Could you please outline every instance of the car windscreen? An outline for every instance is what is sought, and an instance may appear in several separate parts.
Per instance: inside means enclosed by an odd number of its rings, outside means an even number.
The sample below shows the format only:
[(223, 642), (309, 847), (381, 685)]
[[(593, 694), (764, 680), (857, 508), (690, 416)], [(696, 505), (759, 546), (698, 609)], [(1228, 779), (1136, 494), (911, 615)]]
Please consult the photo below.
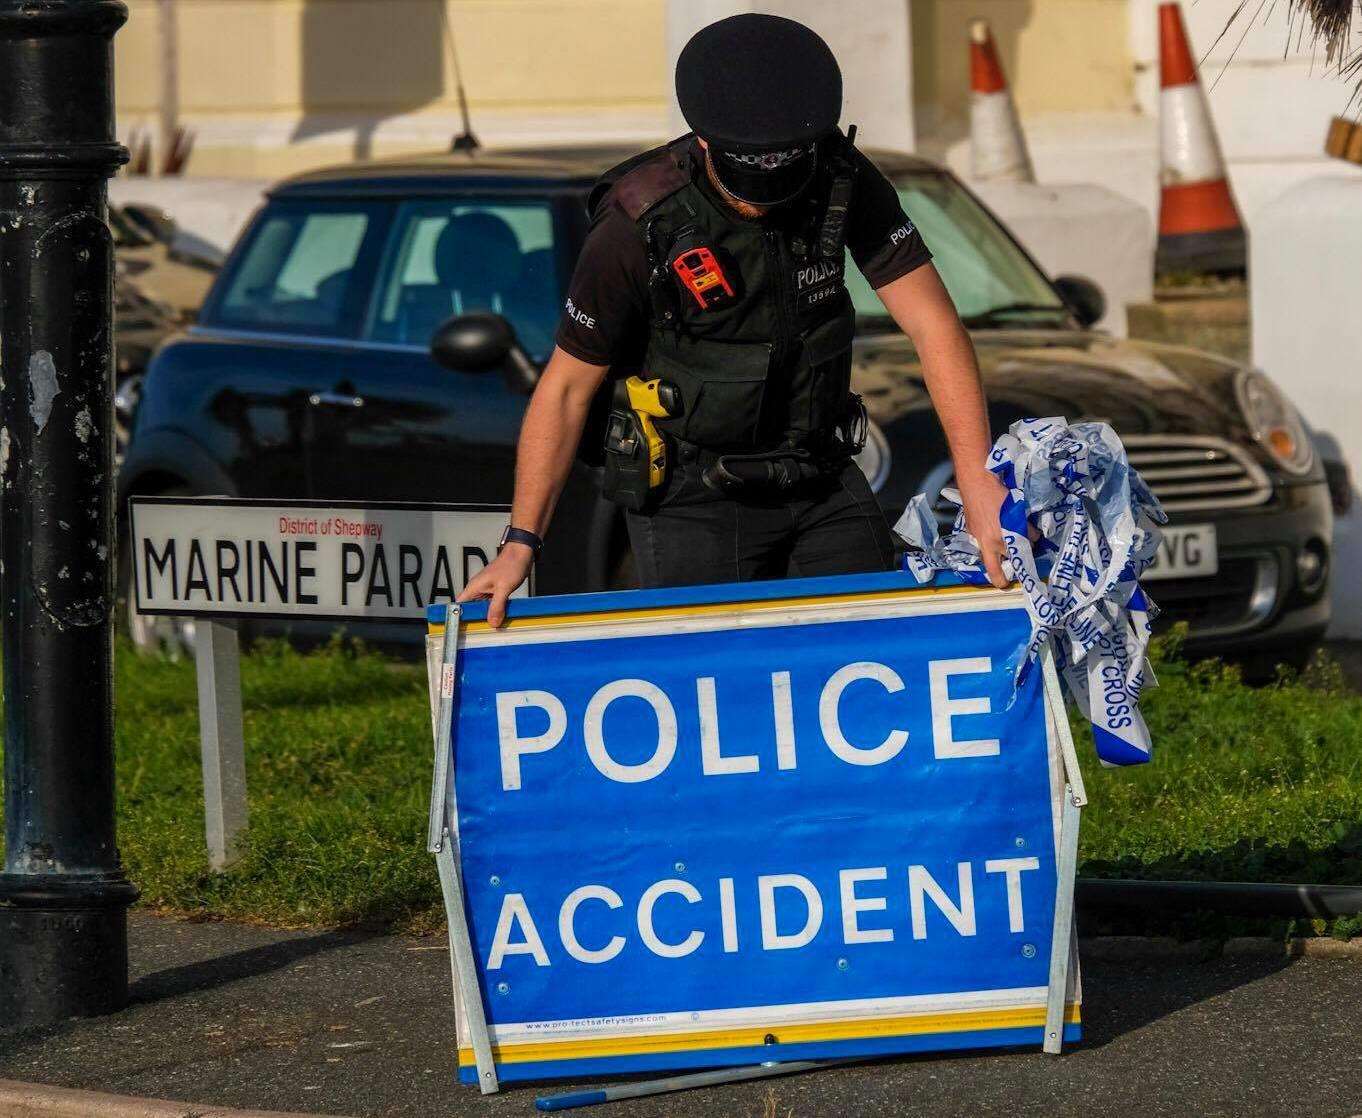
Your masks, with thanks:
[[(1009, 325), (1060, 325), (1068, 320), (1068, 312), (1043, 275), (998, 225), (995, 219), (966, 191), (948, 175), (926, 172), (901, 174), (892, 177), (903, 206), (933, 254), (933, 261), (965, 324), (974, 328)], [(845, 270), (861, 330), (896, 329), (883, 305), (853, 265)]]
[(427, 348), (436, 329), (450, 317), (474, 311), (491, 311), (506, 317), (523, 349), (537, 362), (548, 358), (561, 309), (552, 202), (545, 198), (461, 198), (417, 200), (400, 205), (381, 269), (376, 298), (366, 336), (373, 341)]
[(353, 337), (358, 329), (372, 281), (373, 266), (391, 214), (389, 206), (329, 200), (273, 201), (253, 224), (203, 319), (215, 326), (322, 337)]

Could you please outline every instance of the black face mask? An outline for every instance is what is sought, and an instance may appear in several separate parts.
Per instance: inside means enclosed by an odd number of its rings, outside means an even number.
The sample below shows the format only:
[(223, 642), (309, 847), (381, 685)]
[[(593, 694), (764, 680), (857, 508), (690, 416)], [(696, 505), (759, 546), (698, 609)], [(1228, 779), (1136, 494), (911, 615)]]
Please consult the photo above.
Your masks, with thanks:
[(737, 200), (759, 206), (773, 206), (798, 197), (812, 180), (817, 164), (816, 145), (810, 144), (781, 150), (757, 153), (733, 152), (710, 145), (709, 162), (715, 176), (723, 188)]

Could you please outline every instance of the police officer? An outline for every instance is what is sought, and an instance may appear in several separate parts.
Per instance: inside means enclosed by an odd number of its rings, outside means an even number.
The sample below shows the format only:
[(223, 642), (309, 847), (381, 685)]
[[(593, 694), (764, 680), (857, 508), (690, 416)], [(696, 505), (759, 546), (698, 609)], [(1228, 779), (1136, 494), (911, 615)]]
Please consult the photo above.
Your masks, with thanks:
[[(521, 431), (512, 517), (497, 558), (469, 582), (459, 599), (490, 598), (489, 622), (502, 624), (507, 596), (526, 579), (604, 382), (614, 384), (617, 408), (603, 432), (589, 428), (586, 453), (604, 449), (607, 494), (623, 504), (639, 581), (652, 586), (885, 570), (894, 562), (891, 532), (853, 456), (864, 442), (865, 412), (849, 388), (854, 314), (843, 280), (845, 249), (918, 351), (926, 384), (949, 443), (970, 531), (979, 540), (991, 581), (1001, 586), (1000, 485), (985, 468), (991, 437), (973, 348), (918, 233), (902, 209), (893, 187), (838, 128), (842, 104), (841, 72), (825, 41), (795, 20), (744, 13), (709, 25), (692, 37), (677, 61), (675, 92), (692, 134), (635, 158), (606, 174), (591, 195), (592, 225), (575, 270), (553, 354), (530, 402)], [(657, 382), (666, 411), (652, 410), (667, 456), (665, 472), (630, 481), (620, 473), (639, 461), (642, 432), (629, 413), (637, 402), (620, 389), (630, 375)]]

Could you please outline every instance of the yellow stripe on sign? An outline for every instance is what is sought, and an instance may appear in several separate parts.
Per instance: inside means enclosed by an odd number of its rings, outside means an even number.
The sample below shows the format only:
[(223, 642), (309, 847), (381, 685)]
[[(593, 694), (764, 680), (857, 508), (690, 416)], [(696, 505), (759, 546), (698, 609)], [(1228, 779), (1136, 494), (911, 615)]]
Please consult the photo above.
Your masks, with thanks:
[[(951, 1033), (1044, 1026), (1044, 1006), (1018, 1008), (948, 1012), (904, 1016), (689, 1032), (564, 1041), (527, 1041), (492, 1045), (493, 1057), (496, 1063), (517, 1063), (644, 1054), (763, 1046), (771, 1035), (781, 1044), (864, 1039), (880, 1037)], [(1065, 1021), (1072, 1024), (1081, 1023), (1080, 1006), (1071, 1002), (1067, 1007)], [(472, 1047), (459, 1047), (460, 1066), (475, 1066)]]
[[(757, 601), (744, 601), (687, 606), (659, 607), (632, 610), (604, 611), (543, 617), (509, 618), (502, 628), (494, 630), (484, 621), (461, 622), (461, 627), (465, 633), (524, 631), (535, 629), (597, 623), (681, 617), (709, 616), (727, 613), (755, 613), (785, 609), (793, 607), (856, 603), (894, 602), (906, 598), (953, 596), (964, 593), (997, 592), (992, 586), (953, 586), (949, 587), (932, 587), (894, 592), (872, 591), (812, 597), (798, 597)], [(442, 631), (431, 627), (430, 632)]]

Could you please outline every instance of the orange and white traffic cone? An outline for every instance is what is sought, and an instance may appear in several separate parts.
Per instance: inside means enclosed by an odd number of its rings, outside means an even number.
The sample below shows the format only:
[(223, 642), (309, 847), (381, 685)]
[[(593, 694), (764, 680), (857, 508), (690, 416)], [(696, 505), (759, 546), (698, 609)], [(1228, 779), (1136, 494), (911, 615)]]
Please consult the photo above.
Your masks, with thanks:
[(973, 178), (980, 181), (1035, 182), (1035, 175), (1016, 111), (987, 20), (975, 19), (970, 26), (971, 119), (971, 169)]
[(1243, 272), (1247, 253), (1245, 231), (1228, 182), (1225, 164), (1190, 48), (1179, 3), (1169, 2), (1159, 5), (1160, 49), (1161, 196), (1156, 271)]

